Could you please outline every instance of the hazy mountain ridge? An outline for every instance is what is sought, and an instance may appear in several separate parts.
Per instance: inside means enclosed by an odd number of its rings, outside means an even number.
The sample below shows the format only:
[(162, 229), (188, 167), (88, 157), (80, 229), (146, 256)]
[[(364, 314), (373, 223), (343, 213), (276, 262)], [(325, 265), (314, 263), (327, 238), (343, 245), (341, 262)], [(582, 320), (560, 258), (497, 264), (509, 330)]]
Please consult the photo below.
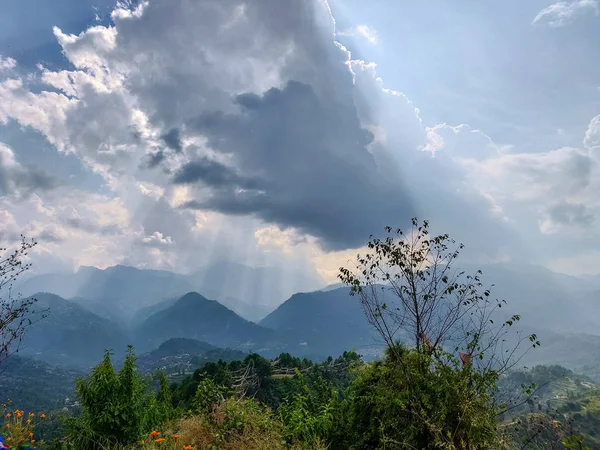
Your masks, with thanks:
[(213, 298), (248, 320), (259, 321), (284, 300), (294, 293), (300, 291), (305, 287), (317, 288), (322, 282), (318, 277), (304, 276), (295, 278), (293, 272), (287, 273), (278, 268), (266, 267), (252, 268), (238, 263), (217, 263), (189, 275), (185, 275), (162, 270), (139, 269), (121, 265), (100, 269), (93, 267), (81, 266), (76, 273), (43, 274), (33, 276), (18, 283), (15, 287), (23, 296), (30, 296), (38, 292), (50, 292), (67, 299), (72, 299), (94, 312), (124, 325), (131, 325), (137, 313), (178, 298), (188, 292), (197, 291), (209, 298)]
[(244, 347), (249, 348), (253, 345), (255, 349), (276, 341), (276, 334), (271, 330), (245, 320), (215, 300), (209, 300), (195, 292), (189, 292), (169, 307), (151, 315), (136, 328), (135, 333), (138, 338), (138, 344), (143, 348), (153, 347), (168, 339), (176, 337), (182, 337), (195, 339), (223, 347), (239, 348)]
[(359, 349), (379, 344), (371, 327), (367, 321), (359, 301), (357, 297), (351, 297), (349, 288), (343, 287), (330, 290), (295, 294), (262, 320), (259, 324), (286, 334), (298, 345), (305, 347), (307, 351), (317, 352), (325, 357), (342, 353), (343, 351), (355, 348)]
[[(257, 324), (247, 321), (221, 301), (216, 301), (202, 291), (190, 291), (141, 307), (127, 324), (119, 320), (118, 309), (112, 309), (113, 302), (104, 303), (84, 297), (71, 301), (59, 298), (50, 317), (34, 327), (24, 343), (22, 352), (50, 362), (81, 367), (96, 362), (106, 347), (120, 352), (129, 344), (134, 344), (141, 353), (157, 348), (165, 341), (175, 338), (195, 339), (218, 347), (272, 354), (281, 350), (302, 356), (310, 355), (316, 359), (338, 354), (353, 348), (365, 354), (376, 354), (380, 343), (365, 318), (358, 298), (349, 296), (347, 288), (334, 284), (320, 290), (294, 294)], [(596, 278), (590, 277), (587, 281), (552, 272), (542, 266), (494, 264), (485, 266), (462, 265), (469, 274), (483, 268), (482, 282), (485, 288), (493, 284), (492, 296), (506, 299), (508, 303), (499, 313), (506, 315), (521, 314), (522, 320), (519, 325), (524, 331), (537, 333), (543, 346), (528, 354), (522, 361), (526, 365), (560, 363), (571, 369), (584, 368), (586, 358), (596, 354), (600, 345), (600, 305), (595, 288)], [(102, 285), (103, 280), (118, 280), (117, 287), (129, 283), (123, 294), (135, 304), (144, 304), (147, 300), (134, 300), (147, 294), (151, 288), (164, 285), (163, 295), (187, 286), (186, 277), (163, 271), (149, 271), (117, 266), (104, 271), (82, 266), (76, 278), (78, 290), (90, 285), (95, 292), (110, 292), (111, 287)], [(135, 285), (150, 278), (145, 289), (136, 294)], [(40, 305), (48, 304), (49, 296), (44, 294)], [(106, 316), (112, 310), (117, 317), (107, 321)], [(66, 280), (60, 277), (52, 281), (62, 284)], [(65, 292), (73, 292), (73, 287), (63, 286)], [(42, 276), (41, 281), (47, 282), (52, 277)], [(90, 282), (90, 276), (98, 278)]]
[[(69, 367), (86, 367), (92, 362), (101, 359), (106, 349), (111, 349), (118, 354), (124, 351), (127, 344), (133, 341), (134, 337), (126, 330), (116, 323), (98, 315), (73, 302), (56, 295), (47, 293), (39, 293), (34, 296), (37, 300), (35, 307), (34, 323), (28, 328), (19, 349), (19, 353), (53, 364)], [(43, 313), (47, 316), (42, 318)]]

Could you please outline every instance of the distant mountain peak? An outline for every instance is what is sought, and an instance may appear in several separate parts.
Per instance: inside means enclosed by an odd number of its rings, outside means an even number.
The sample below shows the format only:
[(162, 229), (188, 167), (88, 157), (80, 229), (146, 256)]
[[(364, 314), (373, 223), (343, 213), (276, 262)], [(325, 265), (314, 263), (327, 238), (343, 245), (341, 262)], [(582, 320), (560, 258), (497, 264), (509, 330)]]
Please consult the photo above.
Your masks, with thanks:
[(187, 293), (177, 300), (175, 305), (180, 306), (184, 306), (196, 304), (203, 302), (213, 302), (218, 303), (214, 300), (210, 300), (206, 298), (197, 292), (192, 291)]

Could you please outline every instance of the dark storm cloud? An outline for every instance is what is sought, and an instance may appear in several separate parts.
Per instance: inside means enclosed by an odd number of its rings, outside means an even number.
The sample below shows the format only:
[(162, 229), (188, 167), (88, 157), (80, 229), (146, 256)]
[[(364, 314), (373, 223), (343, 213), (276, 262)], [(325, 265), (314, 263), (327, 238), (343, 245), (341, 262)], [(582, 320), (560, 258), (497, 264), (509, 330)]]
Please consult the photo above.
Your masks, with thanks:
[[(242, 175), (232, 174), (228, 168), (217, 164), (212, 166), (203, 160), (193, 162), (183, 167), (174, 182), (201, 180), (217, 188), (208, 199), (197, 199), (186, 204), (187, 208), (207, 208), (231, 214), (251, 214), (284, 227), (294, 227), (320, 238), (326, 249), (341, 249), (363, 245), (371, 233), (378, 233), (385, 225), (404, 223), (411, 215), (413, 209), (406, 191), (400, 182), (384, 181), (367, 147), (373, 140), (372, 134), (361, 127), (354, 108), (332, 101), (321, 101), (310, 85), (292, 81), (282, 90), (273, 87), (263, 95), (245, 94), (235, 97), (240, 110), (239, 114), (216, 113), (203, 115), (188, 125), (207, 137), (209, 146), (217, 151), (234, 156), (235, 164)], [(244, 174), (261, 174), (261, 179), (251, 186), (240, 184), (241, 179), (247, 180)]]
[(225, 187), (237, 187), (254, 190), (260, 187), (260, 180), (240, 176), (236, 171), (216, 161), (205, 158), (200, 159), (186, 164), (177, 172), (173, 180), (175, 184), (186, 184), (201, 181), (209, 186), (218, 188)]
[(155, 151), (157, 152), (147, 154), (142, 165), (142, 167), (151, 169), (156, 167), (162, 163), (165, 160), (166, 156), (165, 152), (162, 150)]
[(183, 147), (180, 130), (178, 128), (174, 128), (169, 131), (161, 136), (166, 145), (173, 150), (178, 153), (182, 151)]

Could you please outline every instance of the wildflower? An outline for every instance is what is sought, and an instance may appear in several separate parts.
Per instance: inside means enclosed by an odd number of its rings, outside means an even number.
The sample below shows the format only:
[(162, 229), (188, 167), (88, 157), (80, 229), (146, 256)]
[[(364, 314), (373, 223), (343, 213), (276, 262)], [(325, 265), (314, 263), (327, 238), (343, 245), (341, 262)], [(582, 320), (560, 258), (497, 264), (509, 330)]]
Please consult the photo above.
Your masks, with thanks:
[(7, 428), (10, 428), (10, 424), (8, 422), (6, 425)]
[(160, 432), (154, 430), (148, 435), (151, 437), (156, 437), (160, 435)]
[(33, 438), (33, 434), (31, 431), (29, 434), (30, 439), (32, 436)]
[(8, 442), (12, 440), (12, 438), (11, 437), (7, 437), (6, 441)]
[(163, 442), (164, 440), (165, 442), (165, 438), (159, 438), (155, 440), (154, 441), (154, 442), (159, 444)]
[(29, 418), (26, 422), (28, 425), (31, 424), (31, 420)]
[(193, 447), (190, 445), (186, 445), (183, 450), (193, 450)]
[(9, 413), (8, 412), (5, 416), (7, 419), (11, 417), (11, 414)]
[(173, 439), (177, 440), (178, 438), (179, 440), (179, 435), (173, 435), (173, 437), (172, 435)]
[(34, 413), (30, 412), (29, 415), (29, 417), (33, 417), (36, 415)]
[(46, 416), (43, 412), (41, 415), (40, 413), (40, 418), (43, 419), (47, 418), (46, 417)]

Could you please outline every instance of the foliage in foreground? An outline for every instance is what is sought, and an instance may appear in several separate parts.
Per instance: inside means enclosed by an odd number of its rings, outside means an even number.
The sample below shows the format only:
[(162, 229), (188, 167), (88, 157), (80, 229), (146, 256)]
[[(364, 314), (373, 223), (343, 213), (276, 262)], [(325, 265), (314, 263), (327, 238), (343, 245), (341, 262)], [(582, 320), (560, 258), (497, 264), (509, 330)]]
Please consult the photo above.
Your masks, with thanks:
[[(155, 394), (149, 381), (137, 374), (132, 347), (120, 372), (114, 371), (109, 352), (88, 378), (77, 381), (77, 393), (84, 413), (65, 421), (65, 438), (54, 444), (54, 448), (76, 450), (173, 448), (177, 450), (264, 449), (396, 450), (405, 449), (434, 450), (505, 450), (519, 448), (585, 449), (588, 442), (563, 423), (568, 414), (556, 418), (534, 410), (513, 421), (497, 393), (499, 380), (512, 368), (512, 350), (505, 359), (496, 351), (518, 315), (494, 322), (504, 301), (491, 300), (489, 290), (482, 291), (479, 275), (466, 275), (451, 268), (462, 247), (445, 235), (430, 237), (426, 221), (421, 225), (414, 219), (411, 233), (388, 229), (388, 238), (369, 240), (367, 255), (358, 256), (355, 271), (340, 268), (340, 277), (360, 300), (368, 320), (388, 346), (384, 360), (366, 366), (354, 352), (319, 365), (283, 354), (273, 362), (252, 353), (243, 361), (210, 363), (173, 387), (160, 374)], [(532, 347), (539, 345), (535, 334), (528, 337)], [(510, 431), (513, 424), (524, 425), (518, 432)], [(526, 395), (534, 388), (521, 385)], [(398, 342), (411, 343), (410, 348)]]
[(87, 379), (78, 379), (76, 389), (84, 413), (78, 417), (68, 419), (65, 424), (70, 441), (75, 448), (88, 449), (102, 448), (108, 444), (132, 444), (141, 440), (148, 430), (161, 424), (171, 418), (172, 412), (170, 390), (165, 380), (161, 378), (160, 389), (157, 395), (149, 391), (149, 384), (137, 371), (132, 347), (127, 353), (123, 367), (119, 372), (115, 371), (110, 358), (110, 353), (106, 352), (104, 360), (95, 368)]

